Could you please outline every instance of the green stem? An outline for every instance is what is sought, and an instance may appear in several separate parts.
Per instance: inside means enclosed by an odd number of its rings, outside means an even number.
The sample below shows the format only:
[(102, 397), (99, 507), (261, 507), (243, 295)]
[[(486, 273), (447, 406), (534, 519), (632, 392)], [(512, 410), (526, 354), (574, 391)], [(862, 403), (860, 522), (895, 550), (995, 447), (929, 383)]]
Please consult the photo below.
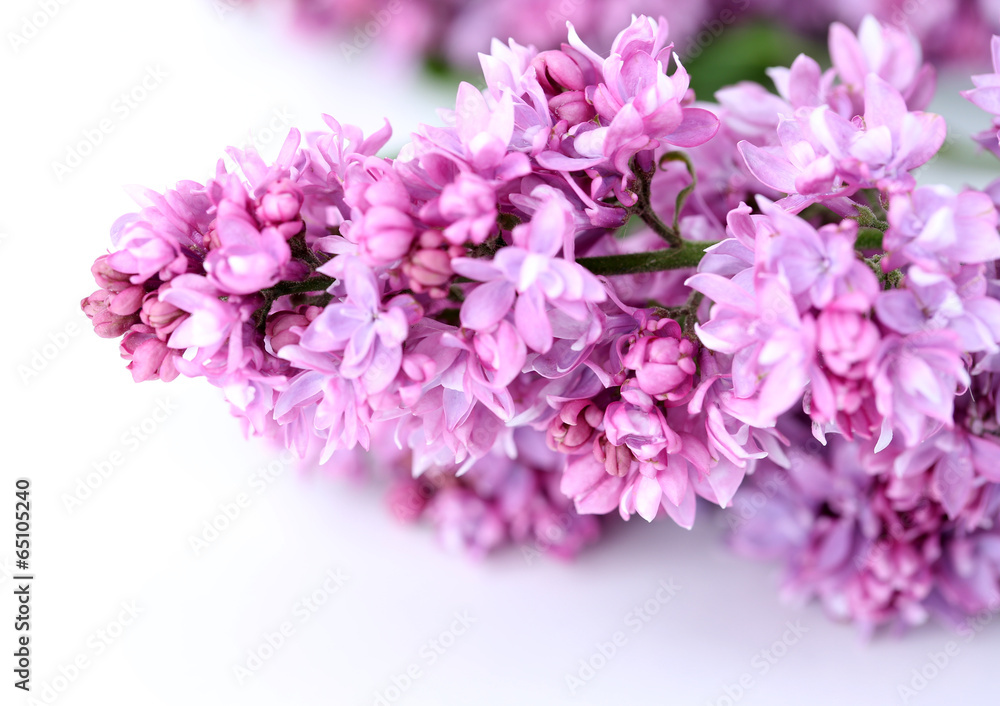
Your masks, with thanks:
[(327, 276), (317, 275), (302, 281), (282, 281), (275, 285), (267, 289), (262, 291), (262, 295), (267, 299), (271, 301), (288, 294), (317, 292), (324, 291), (335, 283), (335, 279)]
[(683, 151), (672, 151), (663, 155), (659, 161), (659, 166), (662, 170), (666, 163), (672, 161), (679, 161), (685, 164), (687, 170), (691, 178), (691, 182), (678, 193), (675, 202), (675, 207), (672, 227), (672, 231), (679, 235), (680, 231), (679, 222), (681, 212), (688, 196), (693, 192), (697, 185), (697, 174), (693, 164), (688, 156)]
[[(610, 276), (635, 274), (696, 267), (700, 262), (706, 249), (719, 241), (695, 241), (681, 240), (679, 246), (657, 251), (579, 258), (575, 261), (596, 275)], [(261, 293), (270, 303), (282, 295), (324, 291), (336, 282), (332, 277), (314, 276), (306, 280), (297, 282), (281, 282)], [(876, 228), (860, 228), (855, 247), (860, 250), (881, 250), (883, 233)]]
[(696, 267), (702, 259), (705, 250), (717, 241), (690, 241), (682, 240), (679, 246), (668, 249), (649, 252), (593, 257), (578, 258), (576, 262), (595, 274), (608, 276), (644, 273)]
[(651, 205), (651, 181), (657, 169), (656, 165), (649, 171), (639, 169), (637, 164), (633, 160), (633, 165), (637, 173), (636, 184), (636, 190), (637, 202), (629, 209), (629, 213), (639, 216), (647, 226), (667, 242), (674, 248), (680, 247), (683, 241), (677, 229), (666, 225), (655, 212)]
[(883, 250), (883, 231), (876, 227), (859, 227), (855, 248), (864, 251), (871, 250)]
[(679, 234), (672, 228), (663, 223), (656, 213), (650, 208), (644, 208), (635, 212), (643, 221), (648, 227), (670, 244), (672, 248), (682, 247), (682, 240)]
[(335, 280), (330, 277), (319, 275), (301, 281), (282, 281), (269, 288), (261, 291), (261, 295), (264, 299), (263, 304), (254, 312), (253, 319), (256, 326), (260, 331), (264, 330), (267, 318), (275, 301), (282, 296), (293, 294), (323, 292), (334, 284)]
[[(654, 272), (658, 271), (696, 267), (704, 254), (705, 249), (716, 243), (712, 241), (682, 241), (679, 246), (668, 249), (641, 253), (579, 258), (576, 262), (595, 274), (608, 276)], [(261, 292), (265, 300), (264, 304), (258, 311), (262, 313), (258, 322), (261, 325), (275, 300), (284, 295), (325, 291), (336, 281), (330, 277), (317, 275), (303, 281), (283, 281)]]

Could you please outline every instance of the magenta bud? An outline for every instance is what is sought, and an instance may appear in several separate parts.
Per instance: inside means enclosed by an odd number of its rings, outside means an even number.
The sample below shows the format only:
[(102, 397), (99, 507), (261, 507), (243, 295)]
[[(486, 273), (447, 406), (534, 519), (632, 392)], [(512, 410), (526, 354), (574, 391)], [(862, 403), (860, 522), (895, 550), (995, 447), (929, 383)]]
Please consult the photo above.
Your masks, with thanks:
[(109, 301), (109, 310), (113, 313), (122, 316), (134, 314), (138, 312), (141, 307), (145, 291), (143, 285), (134, 285), (113, 295)]
[(109, 255), (104, 255), (97, 258), (92, 266), (91, 271), (98, 285), (103, 289), (113, 292), (119, 292), (131, 286), (130, 275), (116, 270), (112, 267), (108, 261)]
[(678, 324), (669, 318), (648, 322), (645, 329), (653, 335), (646, 334), (630, 337), (622, 361), (625, 367), (634, 371), (638, 387), (643, 392), (653, 398), (669, 402), (675, 402), (684, 398), (691, 391), (697, 367), (694, 358), (696, 350), (694, 343), (683, 335)]
[(282, 179), (271, 184), (260, 200), (260, 205), (257, 210), (257, 216), (263, 221), (276, 224), (297, 220), (304, 198), (302, 191), (295, 183), (288, 179)]
[(403, 257), (410, 249), (415, 233), (415, 227), (409, 215), (393, 207), (387, 206), (376, 206), (369, 209), (362, 220), (351, 231), (354, 239), (360, 243), (364, 259), (373, 265), (388, 264)]
[(596, 114), (592, 105), (587, 101), (583, 91), (569, 91), (553, 96), (549, 101), (549, 108), (557, 118), (566, 121), (569, 126), (577, 125), (591, 120)]
[(300, 331), (293, 331), (293, 327), (304, 329), (322, 312), (322, 307), (310, 306), (303, 311), (284, 311), (275, 313), (268, 318), (265, 328), (265, 332), (269, 339), (271, 349), (276, 353), (288, 345), (298, 345), (300, 341)]
[(564, 51), (556, 50), (540, 52), (532, 61), (539, 81), (545, 89), (551, 93), (567, 90), (581, 91), (588, 85), (583, 71), (576, 60)]
[(139, 323), (139, 318), (136, 314), (128, 315), (117, 315), (108, 308), (108, 302), (114, 295), (106, 290), (99, 290), (81, 301), (81, 308), (91, 321), (96, 334), (103, 338), (117, 338), (127, 332), (133, 324)]
[(603, 412), (588, 400), (572, 400), (564, 405), (557, 415), (553, 418), (548, 427), (546, 435), (546, 440), (549, 447), (554, 450), (569, 454), (577, 453), (594, 439), (597, 429), (603, 421)]
[(593, 441), (593, 452), (595, 457), (604, 467), (608, 474), (617, 477), (624, 477), (630, 470), (634, 457), (630, 449), (626, 446), (616, 446), (610, 443), (605, 435), (600, 435)]
[(159, 338), (165, 341), (173, 330), (187, 317), (187, 313), (168, 302), (160, 301), (159, 296), (160, 290), (148, 293), (143, 301), (140, 316), (143, 323), (151, 327)]
[(404, 271), (410, 279), (414, 291), (421, 292), (444, 285), (452, 277), (453, 272), (450, 266), (451, 258), (446, 251), (438, 249), (418, 250), (403, 266)]

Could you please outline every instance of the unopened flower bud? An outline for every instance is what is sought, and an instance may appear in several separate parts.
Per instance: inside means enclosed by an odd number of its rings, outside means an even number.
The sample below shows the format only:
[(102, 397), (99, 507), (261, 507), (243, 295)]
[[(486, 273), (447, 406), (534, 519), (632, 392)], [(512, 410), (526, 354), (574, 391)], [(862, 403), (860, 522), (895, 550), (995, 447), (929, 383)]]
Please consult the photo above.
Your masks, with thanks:
[[(310, 306), (301, 311), (284, 311), (275, 313), (268, 318), (265, 331), (272, 350), (276, 353), (288, 345), (298, 345), (301, 337), (301, 330), (305, 329), (322, 311), (322, 307)], [(293, 327), (300, 328), (296, 332)]]
[(655, 399), (671, 402), (682, 400), (691, 390), (697, 368), (694, 360), (695, 344), (683, 335), (679, 325), (671, 319), (662, 319), (648, 327), (653, 335), (642, 335), (630, 338), (627, 348), (621, 359), (626, 368), (634, 370), (639, 389)]
[(630, 449), (626, 446), (616, 446), (610, 443), (605, 435), (600, 435), (593, 441), (593, 452), (595, 457), (604, 467), (608, 474), (617, 477), (624, 477), (630, 470), (634, 457)]
[(571, 49), (566, 46), (565, 50), (553, 50), (540, 52), (532, 61), (532, 65), (536, 70), (537, 78), (547, 92), (556, 93), (565, 90), (574, 90), (581, 91), (586, 88), (588, 82), (580, 65), (570, 54)]
[(288, 179), (281, 179), (271, 184), (261, 199), (256, 214), (261, 220), (272, 224), (280, 224), (298, 219), (304, 197), (302, 191), (295, 183)]
[(139, 318), (136, 314), (120, 315), (115, 313), (109, 309), (108, 303), (114, 295), (107, 290), (101, 289), (81, 301), (81, 308), (91, 321), (96, 334), (103, 338), (116, 338), (128, 331), (133, 324), (139, 323)]
[(592, 119), (596, 114), (592, 104), (587, 101), (583, 91), (568, 91), (552, 97), (549, 101), (549, 108), (558, 119), (564, 120), (570, 125), (578, 125)]
[(572, 400), (564, 405), (557, 415), (553, 418), (548, 427), (546, 435), (546, 440), (549, 448), (564, 453), (571, 454), (576, 453), (592, 441), (596, 433), (596, 428), (603, 422), (603, 412), (588, 400)]
[(118, 292), (128, 288), (132, 285), (130, 281), (130, 275), (116, 270), (112, 267), (108, 261), (108, 255), (104, 255), (97, 258), (92, 266), (91, 271), (98, 285), (103, 289), (113, 292)]

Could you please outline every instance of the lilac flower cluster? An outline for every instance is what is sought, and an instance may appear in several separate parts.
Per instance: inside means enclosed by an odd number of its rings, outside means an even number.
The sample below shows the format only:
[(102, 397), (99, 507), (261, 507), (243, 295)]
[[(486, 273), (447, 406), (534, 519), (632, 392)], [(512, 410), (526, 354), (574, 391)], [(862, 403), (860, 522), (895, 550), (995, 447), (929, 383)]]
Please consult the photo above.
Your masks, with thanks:
[[(920, 111), (930, 98), (932, 72), (921, 65), (919, 55), (892, 51), (902, 38), (889, 27), (876, 36), (868, 18), (859, 40), (835, 27), (831, 32), (832, 68), (822, 73), (813, 60), (801, 56), (790, 69), (771, 71), (780, 96), (767, 97), (781, 116), (765, 130), (759, 85), (741, 84), (719, 92), (729, 123), (745, 138), (736, 145), (751, 175), (784, 198), (757, 197), (758, 212), (742, 204), (728, 213), (725, 239), (708, 252), (688, 284), (714, 302), (696, 329), (701, 343), (730, 361), (735, 389), (733, 414), (755, 426), (792, 425), (790, 463), (771, 457), (738, 502), (783, 479), (781, 489), (735, 538), (737, 548), (753, 556), (784, 556), (792, 594), (819, 596), (833, 615), (873, 628), (884, 623), (917, 624), (932, 612), (947, 616), (1000, 606), (994, 545), (998, 441), (996, 357), (1000, 347), (1000, 304), (997, 300), (998, 214), (989, 190), (954, 190), (938, 185), (917, 187), (911, 172), (936, 153), (944, 138), (944, 119)], [(800, 418), (808, 419), (814, 439), (825, 445), (830, 434), (840, 438), (828, 451), (805, 453)], [(968, 97), (981, 100), (992, 77), (982, 76)], [(891, 68), (864, 57), (894, 56)], [(815, 219), (816, 205), (837, 216)], [(874, 542), (881, 553), (864, 559)]]
[[(926, 460), (902, 457), (883, 459), (870, 443), (835, 439), (823, 452), (792, 450), (789, 470), (764, 461), (751, 481), (739, 490), (730, 519), (731, 541), (737, 552), (758, 559), (781, 559), (785, 564), (784, 594), (795, 601), (816, 597), (834, 619), (855, 621), (867, 634), (882, 626), (897, 630), (923, 623), (931, 615), (956, 624), (967, 615), (994, 612), (1000, 605), (1000, 538), (995, 520), (1000, 496), (996, 482), (977, 485), (961, 516), (954, 515), (926, 489), (929, 484), (958, 483), (961, 469), (942, 454), (935, 461), (935, 480), (926, 478)], [(790, 434), (808, 447), (808, 427), (789, 419)]]
[[(144, 192), (141, 211), (118, 220), (111, 233), (116, 248), (92, 267), (100, 289), (82, 302), (99, 335), (116, 339), (136, 381), (202, 376), (221, 389), (248, 433), (268, 436), (321, 465), (358, 465), (357, 447), (371, 450), (375, 474), (390, 477), (393, 514), (434, 523), (444, 544), (480, 555), (508, 541), (567, 557), (598, 537), (595, 515), (666, 517), (691, 528), (699, 498), (725, 508), (776, 476), (787, 480), (736, 543), (750, 554), (786, 556), (795, 592), (820, 596), (834, 613), (871, 627), (891, 621), (918, 622), (928, 613), (979, 610), (999, 589), (992, 531), (998, 512), (1000, 310), (998, 213), (988, 190), (918, 186), (913, 172), (934, 157), (945, 138), (944, 118), (924, 112), (935, 76), (910, 34), (866, 17), (857, 36), (838, 24), (830, 30), (831, 69), (805, 56), (770, 72), (777, 94), (749, 81), (719, 90), (716, 103), (697, 103), (664, 21), (638, 16), (615, 38), (607, 58), (595, 53), (570, 26), (567, 43), (548, 51), (498, 42), (481, 58), (486, 88), (462, 84), (442, 126), (421, 126), (395, 160), (378, 156), (390, 126), (369, 136), (326, 117), (329, 131), (303, 136), (293, 130), (272, 165), (252, 151), (231, 150), (208, 183), (183, 182), (164, 194)], [(996, 76), (979, 76), (969, 98), (990, 109)], [(870, 563), (852, 559), (888, 532), (886, 556)]]

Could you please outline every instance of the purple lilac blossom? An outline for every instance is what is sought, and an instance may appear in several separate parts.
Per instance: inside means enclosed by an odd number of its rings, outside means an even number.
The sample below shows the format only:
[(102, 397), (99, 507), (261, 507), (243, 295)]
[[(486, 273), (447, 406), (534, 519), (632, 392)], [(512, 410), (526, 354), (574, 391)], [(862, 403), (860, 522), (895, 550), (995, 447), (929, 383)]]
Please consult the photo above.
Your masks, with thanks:
[[(138, 192), (141, 210), (114, 223), (111, 249), (91, 267), (99, 289), (81, 302), (98, 335), (116, 339), (135, 381), (202, 376), (221, 390), (247, 433), (270, 437), (317, 465), (351, 468), (388, 479), (394, 515), (431, 522), (445, 546), (479, 556), (510, 542), (530, 553), (571, 556), (597, 537), (597, 515), (662, 517), (691, 528), (701, 499), (739, 515), (745, 493), (783, 483), (768, 506), (734, 541), (749, 554), (785, 558), (792, 594), (819, 597), (833, 614), (871, 628), (978, 610), (997, 593), (996, 519), (1000, 422), (1000, 241), (994, 186), (982, 191), (917, 184), (913, 171), (934, 156), (944, 139), (944, 119), (924, 112), (935, 78), (910, 34), (866, 16), (856, 35), (839, 23), (829, 28), (833, 66), (825, 72), (809, 56), (768, 72), (778, 92), (744, 81), (698, 103), (664, 20), (638, 15), (599, 55), (569, 26), (566, 44), (544, 51), (510, 41), (481, 56), (485, 89), (463, 83), (440, 125), (422, 125), (396, 159), (378, 156), (390, 135), (389, 123), (371, 135), (326, 116), (327, 131), (302, 135), (294, 129), (271, 164), (252, 151), (230, 150), (236, 170), (221, 162), (205, 185), (186, 180), (164, 193)], [(973, 100), (986, 107), (991, 78), (978, 77)]]

